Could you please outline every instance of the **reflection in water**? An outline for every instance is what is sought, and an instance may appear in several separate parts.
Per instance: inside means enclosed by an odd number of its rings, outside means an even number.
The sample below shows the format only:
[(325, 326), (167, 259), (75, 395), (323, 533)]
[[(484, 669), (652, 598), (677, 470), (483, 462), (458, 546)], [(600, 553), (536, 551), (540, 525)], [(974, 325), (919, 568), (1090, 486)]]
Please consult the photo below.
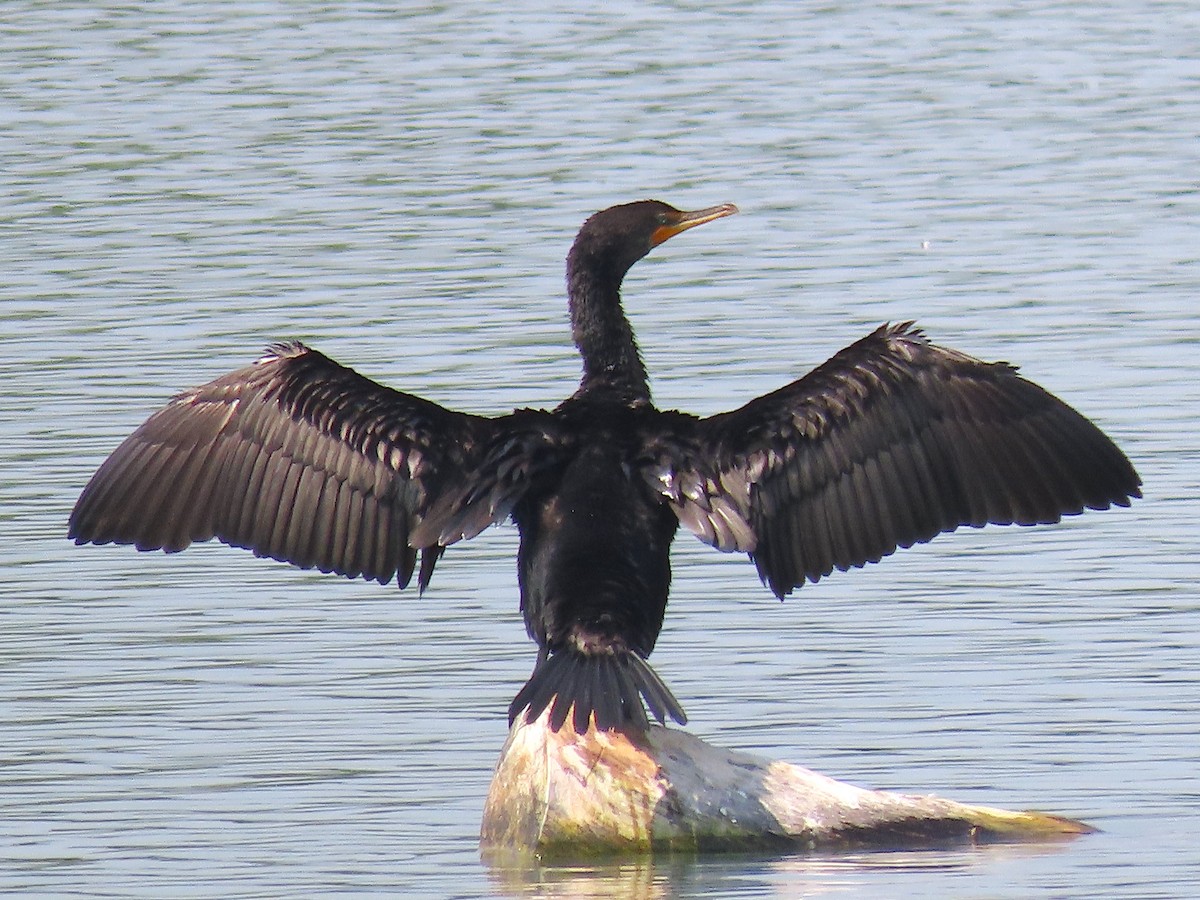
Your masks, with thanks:
[(518, 858), (501, 859), (499, 854), (493, 851), (482, 857), (491, 883), (508, 896), (534, 895), (542, 897), (583, 898), (606, 898), (627, 897), (633, 900), (657, 900), (670, 894), (670, 880), (663, 880), (663, 867), (675, 864), (655, 860), (650, 857), (572, 864), (545, 864), (535, 860), (523, 864)]
[(567, 864), (508, 857), (493, 852), (482, 856), (491, 884), (507, 897), (531, 896), (577, 900), (620, 898), (650, 900), (681, 895), (811, 897), (853, 893), (871, 886), (878, 876), (891, 873), (968, 874), (996, 863), (1017, 862), (1065, 852), (1063, 843), (990, 845), (952, 851), (942, 850), (772, 856), (734, 854), (700, 858), (687, 854)]

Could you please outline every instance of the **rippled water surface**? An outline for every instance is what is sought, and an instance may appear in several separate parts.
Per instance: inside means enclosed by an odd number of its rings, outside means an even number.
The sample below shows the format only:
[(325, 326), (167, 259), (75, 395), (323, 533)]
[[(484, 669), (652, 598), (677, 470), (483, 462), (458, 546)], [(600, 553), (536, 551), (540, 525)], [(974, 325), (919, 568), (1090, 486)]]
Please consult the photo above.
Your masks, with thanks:
[[(5, 3), (0, 20), (0, 559), (0, 891), (89, 896), (261, 896), (380, 892), (416, 896), (1200, 896), (1200, 601), (1198, 597), (1200, 342), (1200, 13), (1192, 3), (854, 4), (612, 3), (588, 13), (560, 3), (525, 13), (494, 4)], [(451, 550), (425, 597), (290, 569), (215, 545), (168, 557), (67, 543), (65, 517), (92, 470), (120, 439), (173, 393), (244, 363), (270, 340), (298, 336), (376, 378), (458, 408), (484, 413), (558, 402), (579, 377), (566, 329), (561, 262), (578, 223), (594, 209), (647, 195), (692, 207), (733, 200), (744, 212), (672, 242), (633, 270), (625, 294), (662, 405), (715, 413), (790, 380), (883, 320), (918, 319), (937, 340), (983, 357), (1006, 359), (1101, 423), (1139, 466), (1148, 496), (1130, 509), (1085, 515), (1054, 528), (962, 532), (774, 602), (749, 565), (682, 538), (676, 549), (673, 600), (655, 661), (708, 741), (796, 761), (852, 782), (1083, 817), (1104, 832), (1066, 846), (817, 858), (681, 860), (580, 868), (487, 869), (475, 840), (491, 768), (507, 731), (503, 711), (534, 661), (517, 610), (511, 526)]]

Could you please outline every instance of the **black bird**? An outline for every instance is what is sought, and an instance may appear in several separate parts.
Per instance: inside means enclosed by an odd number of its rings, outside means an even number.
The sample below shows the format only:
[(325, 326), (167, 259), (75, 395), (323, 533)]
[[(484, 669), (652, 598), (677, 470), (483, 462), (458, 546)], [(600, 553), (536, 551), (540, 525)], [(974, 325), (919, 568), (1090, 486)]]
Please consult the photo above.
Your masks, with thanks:
[(962, 525), (1051, 523), (1087, 508), (1123, 507), (1140, 494), (1140, 479), (1123, 453), (1090, 421), (1004, 363), (986, 363), (932, 344), (910, 323), (880, 327), (800, 379), (734, 410), (705, 418), (654, 408), (643, 363), (618, 293), (627, 270), (654, 247), (684, 230), (737, 212), (731, 204), (685, 213), (657, 200), (604, 209), (584, 222), (566, 261), (572, 334), (583, 360), (579, 390), (552, 411), (523, 409), (495, 418), (470, 415), (379, 385), (298, 342), (275, 344), (257, 362), (175, 397), (119, 446), (92, 477), (71, 514), (69, 534), (78, 543), (125, 543), (172, 552), (211, 538), (302, 567), (407, 586), (415, 572), (422, 591), (445, 548), (511, 516), (521, 533), (518, 560), (522, 612), (539, 652), (534, 672), (509, 707), (510, 722), (524, 710), (530, 722), (548, 708), (555, 731), (571, 717), (575, 730), (648, 728), (643, 698), (655, 720), (687, 721), (680, 704), (647, 663), (662, 626), (670, 582), (669, 547), (680, 524), (717, 550), (748, 552), (764, 582), (780, 599), (804, 582), (862, 565)]

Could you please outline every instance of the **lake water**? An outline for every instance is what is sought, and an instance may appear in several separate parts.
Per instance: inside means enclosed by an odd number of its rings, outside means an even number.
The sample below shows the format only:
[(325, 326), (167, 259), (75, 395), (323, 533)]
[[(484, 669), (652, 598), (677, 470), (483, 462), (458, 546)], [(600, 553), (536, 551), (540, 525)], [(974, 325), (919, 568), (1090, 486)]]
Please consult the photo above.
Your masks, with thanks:
[[(612, 2), (591, 13), (560, 2), (527, 13), (495, 4), (7, 2), (0, 17), (0, 563), (0, 892), (84, 896), (703, 896), (1200, 897), (1200, 538), (1200, 313), (1200, 8), (1186, 2), (895, 4)], [(1078, 816), (1104, 830), (1066, 846), (492, 870), (479, 861), (476, 832), (492, 766), (506, 735), (505, 708), (534, 662), (517, 610), (511, 526), (450, 550), (426, 596), (294, 570), (215, 545), (171, 557), (68, 544), (63, 534), (71, 504), (102, 457), (169, 395), (247, 362), (270, 340), (299, 337), (380, 380), (460, 409), (489, 413), (558, 402), (579, 377), (566, 326), (561, 263), (578, 224), (595, 209), (651, 195), (687, 208), (735, 201), (743, 213), (673, 241), (633, 270), (625, 294), (662, 406), (714, 413), (789, 381), (880, 322), (918, 319), (936, 340), (985, 358), (1004, 358), (1099, 422), (1132, 457), (1147, 485), (1143, 502), (1047, 528), (963, 532), (774, 601), (746, 562), (680, 538), (668, 622), (653, 660), (692, 716), (691, 731), (717, 744), (790, 760), (859, 784)]]

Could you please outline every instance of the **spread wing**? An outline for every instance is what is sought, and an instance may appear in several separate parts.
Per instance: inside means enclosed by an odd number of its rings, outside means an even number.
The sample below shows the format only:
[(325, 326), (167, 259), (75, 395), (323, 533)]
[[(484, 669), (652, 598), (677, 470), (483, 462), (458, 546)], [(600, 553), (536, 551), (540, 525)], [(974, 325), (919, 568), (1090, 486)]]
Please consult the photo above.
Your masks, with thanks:
[(780, 598), (804, 582), (869, 562), (963, 525), (1050, 523), (1085, 509), (1124, 505), (1140, 495), (1140, 479), (1125, 456), (1093, 423), (1004, 363), (986, 363), (932, 344), (909, 323), (881, 328), (842, 351), (803, 378), (732, 411), (678, 427), (670, 450), (661, 450), (648, 475), (691, 531), (720, 549), (749, 551), (763, 579)]
[[(120, 543), (173, 552), (215, 536), (226, 543), (305, 568), (407, 585), (416, 567), (417, 553), (409, 539), (424, 512), (449, 485), (461, 483), (474, 466), (479, 447), (503, 430), (506, 418), (492, 419), (450, 411), (432, 402), (379, 385), (300, 343), (273, 345), (259, 361), (178, 396), (153, 415), (111, 454), (84, 489), (70, 517), (69, 536), (79, 543)], [(424, 589), (443, 546), (433, 543), (423, 550), (418, 584)]]

